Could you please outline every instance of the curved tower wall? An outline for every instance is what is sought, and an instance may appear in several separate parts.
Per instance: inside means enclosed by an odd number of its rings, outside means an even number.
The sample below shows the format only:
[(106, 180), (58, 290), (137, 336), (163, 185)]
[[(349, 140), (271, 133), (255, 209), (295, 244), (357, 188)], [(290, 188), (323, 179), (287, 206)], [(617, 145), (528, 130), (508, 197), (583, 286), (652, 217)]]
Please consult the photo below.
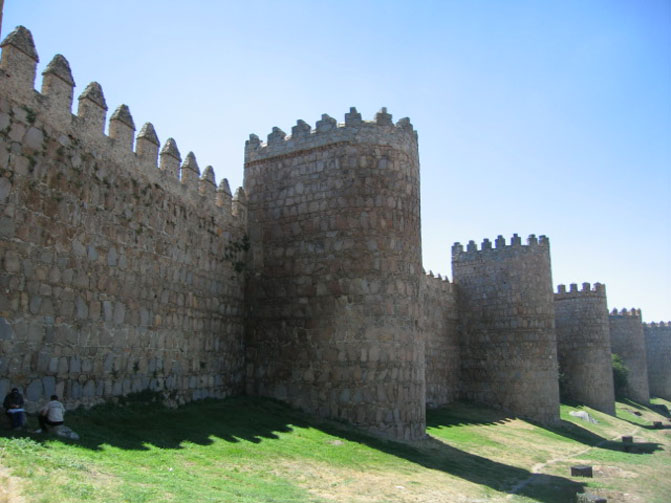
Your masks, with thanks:
[(646, 349), (640, 309), (622, 310), (613, 309), (609, 317), (611, 348), (612, 352), (619, 355), (629, 370), (628, 385), (625, 392), (628, 397), (642, 403), (648, 403), (650, 396), (648, 383)]
[(576, 284), (571, 284), (568, 293), (564, 285), (559, 285), (558, 291), (554, 296), (559, 367), (567, 397), (609, 414), (615, 414), (615, 402), (612, 367), (607, 303), (605, 286), (596, 282), (592, 290), (590, 283), (584, 283), (579, 292)]
[(274, 397), (319, 415), (344, 419), (376, 433), (396, 438), (413, 439), (423, 437), (425, 426), (424, 343), (418, 328), (421, 267), (419, 188), (419, 168), (416, 133), (406, 118), (394, 124), (384, 108), (373, 122), (364, 122), (354, 108), (346, 115), (344, 125), (324, 114), (314, 129), (299, 120), (290, 137), (275, 127), (263, 146), (254, 134), (246, 144), (244, 185), (249, 199), (249, 225), (252, 275), (248, 292), (250, 314), (247, 335), (247, 393)]
[(643, 327), (645, 339), (649, 389), (650, 395), (653, 396), (671, 400), (671, 322), (661, 322), (659, 323), (644, 323)]
[(514, 235), (510, 245), (506, 245), (505, 239), (499, 235), (494, 248), (489, 240), (484, 241), (480, 250), (472, 240), (465, 249), (457, 242), (452, 249), (452, 264), (459, 305), (462, 347), (462, 378), (465, 398), (500, 407), (515, 414), (546, 423), (559, 422), (559, 401), (554, 306), (550, 262), (549, 240), (542, 235), (539, 240), (533, 235), (529, 237), (528, 245), (523, 246), (518, 236)]

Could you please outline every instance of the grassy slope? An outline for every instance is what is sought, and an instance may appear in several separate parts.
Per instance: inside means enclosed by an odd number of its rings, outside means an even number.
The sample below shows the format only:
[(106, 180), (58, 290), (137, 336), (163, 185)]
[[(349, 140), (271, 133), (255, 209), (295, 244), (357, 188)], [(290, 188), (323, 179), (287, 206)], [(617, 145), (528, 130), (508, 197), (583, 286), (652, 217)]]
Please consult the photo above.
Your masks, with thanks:
[[(671, 491), (671, 482), (665, 474), (671, 473), (671, 430), (650, 429), (650, 421), (664, 419), (653, 410), (633, 403), (618, 404), (618, 418), (585, 409), (600, 421), (595, 425), (567, 415), (571, 407), (562, 406), (562, 425), (554, 429), (542, 428), (495, 411), (461, 404), (429, 413), (427, 421), (430, 438), (412, 446), (374, 439), (342, 425), (312, 421), (310, 417), (272, 401), (252, 398), (238, 398), (221, 401), (202, 401), (171, 411), (154, 404), (135, 403), (125, 407), (105, 406), (68, 415), (68, 424), (83, 437), (80, 441), (72, 442), (36, 434), (0, 435), (0, 465), (10, 469), (13, 484), (19, 483), (26, 502), (265, 502), (426, 502), (495, 501), (565, 503), (584, 488), (607, 496), (609, 503), (620, 501), (666, 502)], [(595, 479), (570, 478), (571, 464), (593, 464)], [(608, 441), (633, 432), (638, 449), (625, 453), (620, 442)], [(0, 470), (0, 485), (8, 481), (7, 471)]]

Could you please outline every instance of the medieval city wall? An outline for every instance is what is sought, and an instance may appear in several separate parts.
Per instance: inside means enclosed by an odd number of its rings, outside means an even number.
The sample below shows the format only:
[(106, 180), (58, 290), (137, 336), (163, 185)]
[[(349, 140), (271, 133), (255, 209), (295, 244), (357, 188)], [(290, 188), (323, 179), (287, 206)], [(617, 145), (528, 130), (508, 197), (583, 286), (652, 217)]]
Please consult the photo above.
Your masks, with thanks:
[(244, 276), (239, 273), (245, 229), (244, 193), (233, 201), (226, 181), (217, 190), (211, 166), (200, 176), (195, 156), (189, 154), (183, 164), (174, 140), (168, 139), (159, 155), (159, 142), (152, 124), (145, 124), (137, 136), (130, 111), (122, 104), (106, 122), (107, 108), (101, 86), (92, 82), (79, 97), (78, 115), (71, 114), (74, 81), (67, 60), (58, 54), (43, 73), (41, 93), (34, 89), (37, 55), (30, 32), (20, 26), (3, 41), (0, 68), (0, 322), (0, 396), (11, 386), (18, 386), (25, 393), (30, 410), (53, 392), (63, 397), (68, 408), (146, 389), (161, 391), (176, 402), (208, 396), (221, 397), (242, 391), (244, 356), (243, 348)]
[(629, 369), (628, 384), (625, 390), (626, 396), (641, 403), (648, 403), (650, 396), (648, 382), (646, 352), (641, 313), (640, 309), (630, 309), (632, 310), (623, 309), (619, 311), (614, 308), (609, 317), (609, 326), (611, 345), (611, 351), (621, 357), (625, 365)]
[(583, 283), (580, 292), (576, 284), (571, 284), (568, 292), (565, 285), (559, 285), (558, 290), (554, 297), (558, 358), (560, 375), (560, 388), (568, 398), (609, 414), (615, 414), (615, 400), (613, 378), (606, 290), (604, 285), (596, 283), (592, 289), (590, 283)]
[(544, 235), (538, 239), (531, 234), (526, 245), (522, 245), (519, 237), (515, 234), (508, 246), (502, 236), (497, 237), (494, 248), (487, 238), (479, 250), (472, 240), (465, 249), (457, 242), (452, 248), (452, 267), (459, 308), (461, 351), (461, 368), (464, 396), (468, 399), (505, 409), (515, 414), (546, 423), (556, 423), (559, 419), (559, 397), (554, 305), (550, 261), (549, 241)]
[(425, 430), (425, 343), (419, 329), (419, 295), (421, 268), (419, 197), (419, 166), (416, 134), (407, 118), (394, 124), (385, 109), (377, 114), (374, 122), (363, 121), (354, 108), (349, 111), (343, 124), (324, 114), (314, 130), (305, 121), (298, 121), (290, 137), (275, 127), (264, 146), (254, 134), (246, 144), (244, 188), (247, 193), (252, 276), (249, 287), (249, 324), (247, 332), (247, 392), (274, 397), (319, 415), (343, 419), (380, 434), (403, 439), (422, 438)]
[(646, 358), (648, 375), (649, 391), (651, 396), (658, 397), (671, 400), (671, 322), (662, 322), (656, 323), (643, 323), (646, 351)]
[(459, 333), (458, 335), (458, 315), (454, 285), (447, 280), (430, 274), (422, 276), (420, 287), (420, 329), (425, 339), (426, 365), (426, 399), (427, 407), (440, 407), (459, 399), (461, 386)]

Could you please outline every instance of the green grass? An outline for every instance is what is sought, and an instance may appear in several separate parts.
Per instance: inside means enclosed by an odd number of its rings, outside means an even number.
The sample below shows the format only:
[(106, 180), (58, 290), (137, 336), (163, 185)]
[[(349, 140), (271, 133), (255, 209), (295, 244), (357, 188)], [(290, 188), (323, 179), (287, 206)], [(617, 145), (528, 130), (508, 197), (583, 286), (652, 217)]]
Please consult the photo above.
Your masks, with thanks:
[[(275, 401), (248, 397), (197, 402), (172, 410), (151, 401), (148, 394), (121, 405), (105, 405), (68, 414), (66, 423), (82, 437), (76, 442), (40, 434), (4, 432), (0, 434), (0, 468), (0, 489), (10, 473), (28, 503), (57, 501), (66, 503), (169, 502), (422, 502), (471, 500), (564, 503), (586, 488), (612, 496), (627, 491), (660, 503), (671, 490), (671, 485), (662, 475), (670, 470), (668, 430), (653, 430), (650, 422), (661, 418), (656, 410), (633, 403), (619, 403), (616, 418), (586, 408), (600, 423), (586, 423), (567, 414), (577, 407), (561, 406), (562, 425), (548, 429), (486, 408), (462, 403), (427, 413), (428, 439), (412, 444), (380, 440), (338, 423), (319, 421)], [(579, 461), (605, 465), (610, 472), (626, 473), (628, 477), (570, 478), (569, 467)], [(637, 452), (625, 452), (618, 437), (636, 429)], [(641, 483), (642, 478), (655, 481), (655, 486)], [(631, 409), (641, 411), (641, 417), (630, 413)]]

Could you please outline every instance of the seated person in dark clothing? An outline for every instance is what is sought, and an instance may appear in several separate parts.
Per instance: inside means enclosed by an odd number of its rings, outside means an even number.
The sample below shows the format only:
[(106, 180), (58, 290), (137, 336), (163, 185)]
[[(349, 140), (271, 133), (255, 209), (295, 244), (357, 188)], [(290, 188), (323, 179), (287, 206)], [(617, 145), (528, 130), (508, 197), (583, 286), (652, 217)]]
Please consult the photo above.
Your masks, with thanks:
[(49, 427), (59, 426), (64, 424), (64, 416), (65, 410), (63, 404), (59, 401), (57, 395), (51, 395), (50, 400), (41, 410), (38, 418), (39, 420), (40, 428), (44, 431), (48, 430)]
[(25, 422), (25, 418), (23, 406), (24, 404), (24, 400), (17, 388), (13, 388), (10, 393), (5, 396), (3, 403), (3, 407), (10, 419), (12, 428), (21, 428)]

